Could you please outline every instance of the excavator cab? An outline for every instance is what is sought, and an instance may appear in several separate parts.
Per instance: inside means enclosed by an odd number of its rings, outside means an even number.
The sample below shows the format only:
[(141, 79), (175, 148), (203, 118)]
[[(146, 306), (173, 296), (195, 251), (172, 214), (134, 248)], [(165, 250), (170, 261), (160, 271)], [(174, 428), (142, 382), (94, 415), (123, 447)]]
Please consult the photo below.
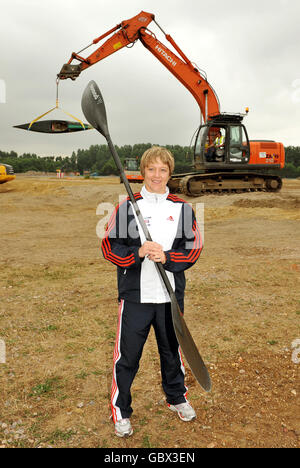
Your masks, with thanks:
[[(134, 183), (142, 183), (144, 179), (143, 178), (140, 173), (139, 168), (139, 161), (135, 158), (126, 158), (124, 161), (124, 166), (126, 178), (131, 182)], [(120, 183), (123, 183), (121, 176), (120, 178)]]
[(243, 115), (218, 114), (208, 118), (206, 123), (200, 126), (197, 135), (194, 149), (193, 172), (186, 174), (174, 174), (168, 184), (171, 192), (181, 192), (189, 196), (198, 196), (208, 193), (236, 192), (258, 190), (277, 191), (281, 189), (282, 181), (278, 175), (262, 173), (262, 170), (279, 169), (284, 160), (284, 150), (283, 145), (272, 141), (249, 141), (247, 130), (242, 123)]
[(133, 158), (126, 158), (124, 162), (124, 166), (125, 170), (130, 171), (138, 171), (139, 169), (139, 165), (137, 159)]
[(242, 122), (243, 116), (237, 115), (220, 114), (209, 119), (205, 125), (201, 125), (198, 132), (195, 144), (194, 153), (194, 165), (196, 170), (223, 171), (227, 169), (234, 169), (234, 167), (243, 168), (249, 163), (250, 157), (250, 144), (246, 129)]

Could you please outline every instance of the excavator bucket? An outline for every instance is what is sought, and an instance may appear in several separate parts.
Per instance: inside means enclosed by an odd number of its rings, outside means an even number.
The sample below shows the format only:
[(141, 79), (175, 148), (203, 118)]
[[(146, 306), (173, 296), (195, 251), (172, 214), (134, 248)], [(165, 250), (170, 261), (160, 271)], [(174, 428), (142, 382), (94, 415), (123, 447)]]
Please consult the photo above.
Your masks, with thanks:
[(65, 79), (70, 78), (73, 80), (74, 80), (80, 75), (81, 71), (81, 65), (68, 64), (64, 64), (60, 72), (57, 76), (60, 79)]
[(85, 124), (81, 125), (81, 123), (76, 121), (54, 120), (46, 120), (42, 121), (38, 121), (32, 124), (28, 123), (15, 126), (13, 127), (36, 132), (57, 134), (58, 133), (66, 133), (75, 132), (92, 129), (93, 128), (90, 124)]

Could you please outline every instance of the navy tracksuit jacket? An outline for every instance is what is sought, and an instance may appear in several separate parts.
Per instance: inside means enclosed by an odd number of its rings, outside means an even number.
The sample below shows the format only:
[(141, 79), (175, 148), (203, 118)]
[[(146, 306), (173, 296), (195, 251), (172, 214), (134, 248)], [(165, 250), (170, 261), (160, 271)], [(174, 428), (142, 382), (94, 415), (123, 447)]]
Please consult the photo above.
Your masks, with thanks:
[[(114, 421), (130, 417), (132, 412), (130, 388), (137, 371), (144, 344), (152, 324), (154, 328), (161, 360), (162, 384), (169, 404), (178, 404), (186, 401), (187, 389), (184, 385), (184, 367), (181, 354), (172, 324), (169, 295), (153, 262), (147, 258), (141, 259), (137, 251), (146, 240), (128, 198), (116, 208), (108, 223), (106, 233), (102, 243), (102, 251), (105, 258), (117, 266), (118, 282), (119, 316), (115, 348), (111, 404)], [(166, 257), (165, 270), (174, 289), (176, 297), (183, 311), (184, 302), (185, 278), (184, 271), (196, 262), (202, 249), (201, 235), (191, 206), (167, 190), (165, 194), (149, 193), (144, 186), (140, 192), (134, 195), (153, 240), (163, 246)]]

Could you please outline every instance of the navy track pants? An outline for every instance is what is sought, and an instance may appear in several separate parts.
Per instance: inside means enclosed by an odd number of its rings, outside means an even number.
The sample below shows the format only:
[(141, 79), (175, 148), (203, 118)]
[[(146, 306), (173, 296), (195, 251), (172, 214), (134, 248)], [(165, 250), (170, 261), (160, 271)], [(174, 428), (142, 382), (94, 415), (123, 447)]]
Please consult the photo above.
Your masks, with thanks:
[(173, 326), (170, 303), (162, 304), (142, 304), (121, 300), (119, 307), (119, 313), (118, 326), (114, 354), (113, 380), (112, 384), (111, 403), (112, 413), (114, 422), (124, 418), (129, 418), (132, 414), (130, 389), (134, 378), (138, 370), (143, 347), (153, 324), (159, 351), (161, 364), (162, 386), (169, 404), (177, 404), (186, 402), (187, 389), (184, 384), (184, 366), (180, 350)]

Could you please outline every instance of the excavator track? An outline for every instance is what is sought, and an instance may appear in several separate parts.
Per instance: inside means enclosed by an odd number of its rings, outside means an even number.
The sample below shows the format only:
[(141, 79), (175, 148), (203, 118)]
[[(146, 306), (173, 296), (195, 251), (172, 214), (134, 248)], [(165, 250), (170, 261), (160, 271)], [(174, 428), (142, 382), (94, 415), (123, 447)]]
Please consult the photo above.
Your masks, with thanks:
[(170, 180), (168, 184), (171, 193), (182, 193), (188, 196), (193, 197), (199, 196), (211, 193), (219, 194), (226, 193), (237, 193), (253, 191), (261, 191), (278, 192), (282, 186), (282, 181), (280, 177), (275, 175), (247, 172), (216, 172), (218, 173), (188, 174), (184, 174), (174, 175)]

